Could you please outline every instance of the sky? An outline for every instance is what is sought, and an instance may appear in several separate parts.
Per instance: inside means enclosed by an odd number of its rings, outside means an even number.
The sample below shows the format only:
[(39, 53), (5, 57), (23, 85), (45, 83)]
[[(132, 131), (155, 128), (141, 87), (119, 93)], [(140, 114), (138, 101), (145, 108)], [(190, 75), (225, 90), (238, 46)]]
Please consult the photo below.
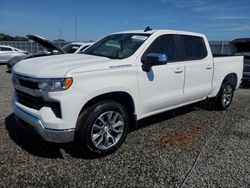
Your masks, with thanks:
[(229, 40), (241, 37), (250, 37), (250, 0), (154, 0), (87, 0), (0, 0), (0, 33), (24, 36), (28, 34), (36, 34), (51, 40), (62, 38), (68, 41), (76, 41), (96, 40), (105, 35), (115, 32), (127, 30), (142, 29), (148, 26), (154, 29), (170, 29), (190, 31), (203, 33), (207, 36), (209, 40)]

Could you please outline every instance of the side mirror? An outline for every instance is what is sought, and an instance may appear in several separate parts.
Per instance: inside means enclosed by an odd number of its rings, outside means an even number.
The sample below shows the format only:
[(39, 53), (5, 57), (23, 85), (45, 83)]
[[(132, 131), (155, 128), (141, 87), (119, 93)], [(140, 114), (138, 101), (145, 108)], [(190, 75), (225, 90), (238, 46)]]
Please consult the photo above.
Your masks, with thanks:
[(143, 71), (149, 72), (151, 67), (154, 66), (163, 65), (167, 64), (167, 56), (166, 54), (158, 53), (150, 53), (146, 55), (145, 61), (143, 65), (142, 66)]

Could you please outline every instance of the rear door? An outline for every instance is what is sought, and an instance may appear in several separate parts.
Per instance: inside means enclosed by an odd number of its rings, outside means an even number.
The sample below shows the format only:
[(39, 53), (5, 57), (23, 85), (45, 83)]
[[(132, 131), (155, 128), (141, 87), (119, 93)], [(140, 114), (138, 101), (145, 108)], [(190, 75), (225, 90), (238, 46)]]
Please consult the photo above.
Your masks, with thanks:
[(213, 68), (213, 61), (212, 57), (209, 57), (206, 45), (203, 37), (187, 35), (179, 35), (180, 43), (182, 47), (182, 59), (185, 63), (185, 77), (184, 94), (184, 98), (183, 102), (189, 102), (202, 99), (208, 95), (212, 88)]

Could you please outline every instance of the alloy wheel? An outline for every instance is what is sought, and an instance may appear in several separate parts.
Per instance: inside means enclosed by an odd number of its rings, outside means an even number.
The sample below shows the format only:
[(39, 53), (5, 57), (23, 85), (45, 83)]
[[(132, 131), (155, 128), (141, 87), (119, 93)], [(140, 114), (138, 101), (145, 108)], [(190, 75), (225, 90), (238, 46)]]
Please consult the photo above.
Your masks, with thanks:
[(124, 119), (121, 114), (115, 111), (107, 111), (99, 116), (95, 121), (92, 127), (91, 134), (91, 138), (92, 142), (96, 148), (103, 150), (109, 149), (110, 148), (117, 144), (117, 143), (121, 138), (123, 134), (124, 130)]

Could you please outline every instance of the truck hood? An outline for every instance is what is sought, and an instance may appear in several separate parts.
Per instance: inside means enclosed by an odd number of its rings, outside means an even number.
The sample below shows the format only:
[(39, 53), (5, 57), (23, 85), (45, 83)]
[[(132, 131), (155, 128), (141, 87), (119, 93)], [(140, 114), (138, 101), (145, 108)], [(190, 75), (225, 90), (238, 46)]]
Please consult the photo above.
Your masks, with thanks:
[(32, 34), (28, 35), (27, 34), (27, 38), (36, 42), (46, 49), (50, 52), (52, 52), (56, 50), (57, 51), (61, 54), (65, 54), (64, 50), (60, 48), (59, 48), (53, 44), (53, 43), (46, 39), (40, 36)]
[(61, 55), (57, 55), (34, 58), (22, 60), (21, 63), (17, 63), (14, 67), (13, 69), (16, 74), (19, 74), (25, 76), (37, 78), (57, 78), (64, 77), (66, 73), (73, 69), (76, 69), (80, 67), (85, 67), (84, 71), (94, 71), (99, 70), (108, 69), (110, 64), (111, 59), (105, 57), (95, 56), (83, 54), (65, 54)]

